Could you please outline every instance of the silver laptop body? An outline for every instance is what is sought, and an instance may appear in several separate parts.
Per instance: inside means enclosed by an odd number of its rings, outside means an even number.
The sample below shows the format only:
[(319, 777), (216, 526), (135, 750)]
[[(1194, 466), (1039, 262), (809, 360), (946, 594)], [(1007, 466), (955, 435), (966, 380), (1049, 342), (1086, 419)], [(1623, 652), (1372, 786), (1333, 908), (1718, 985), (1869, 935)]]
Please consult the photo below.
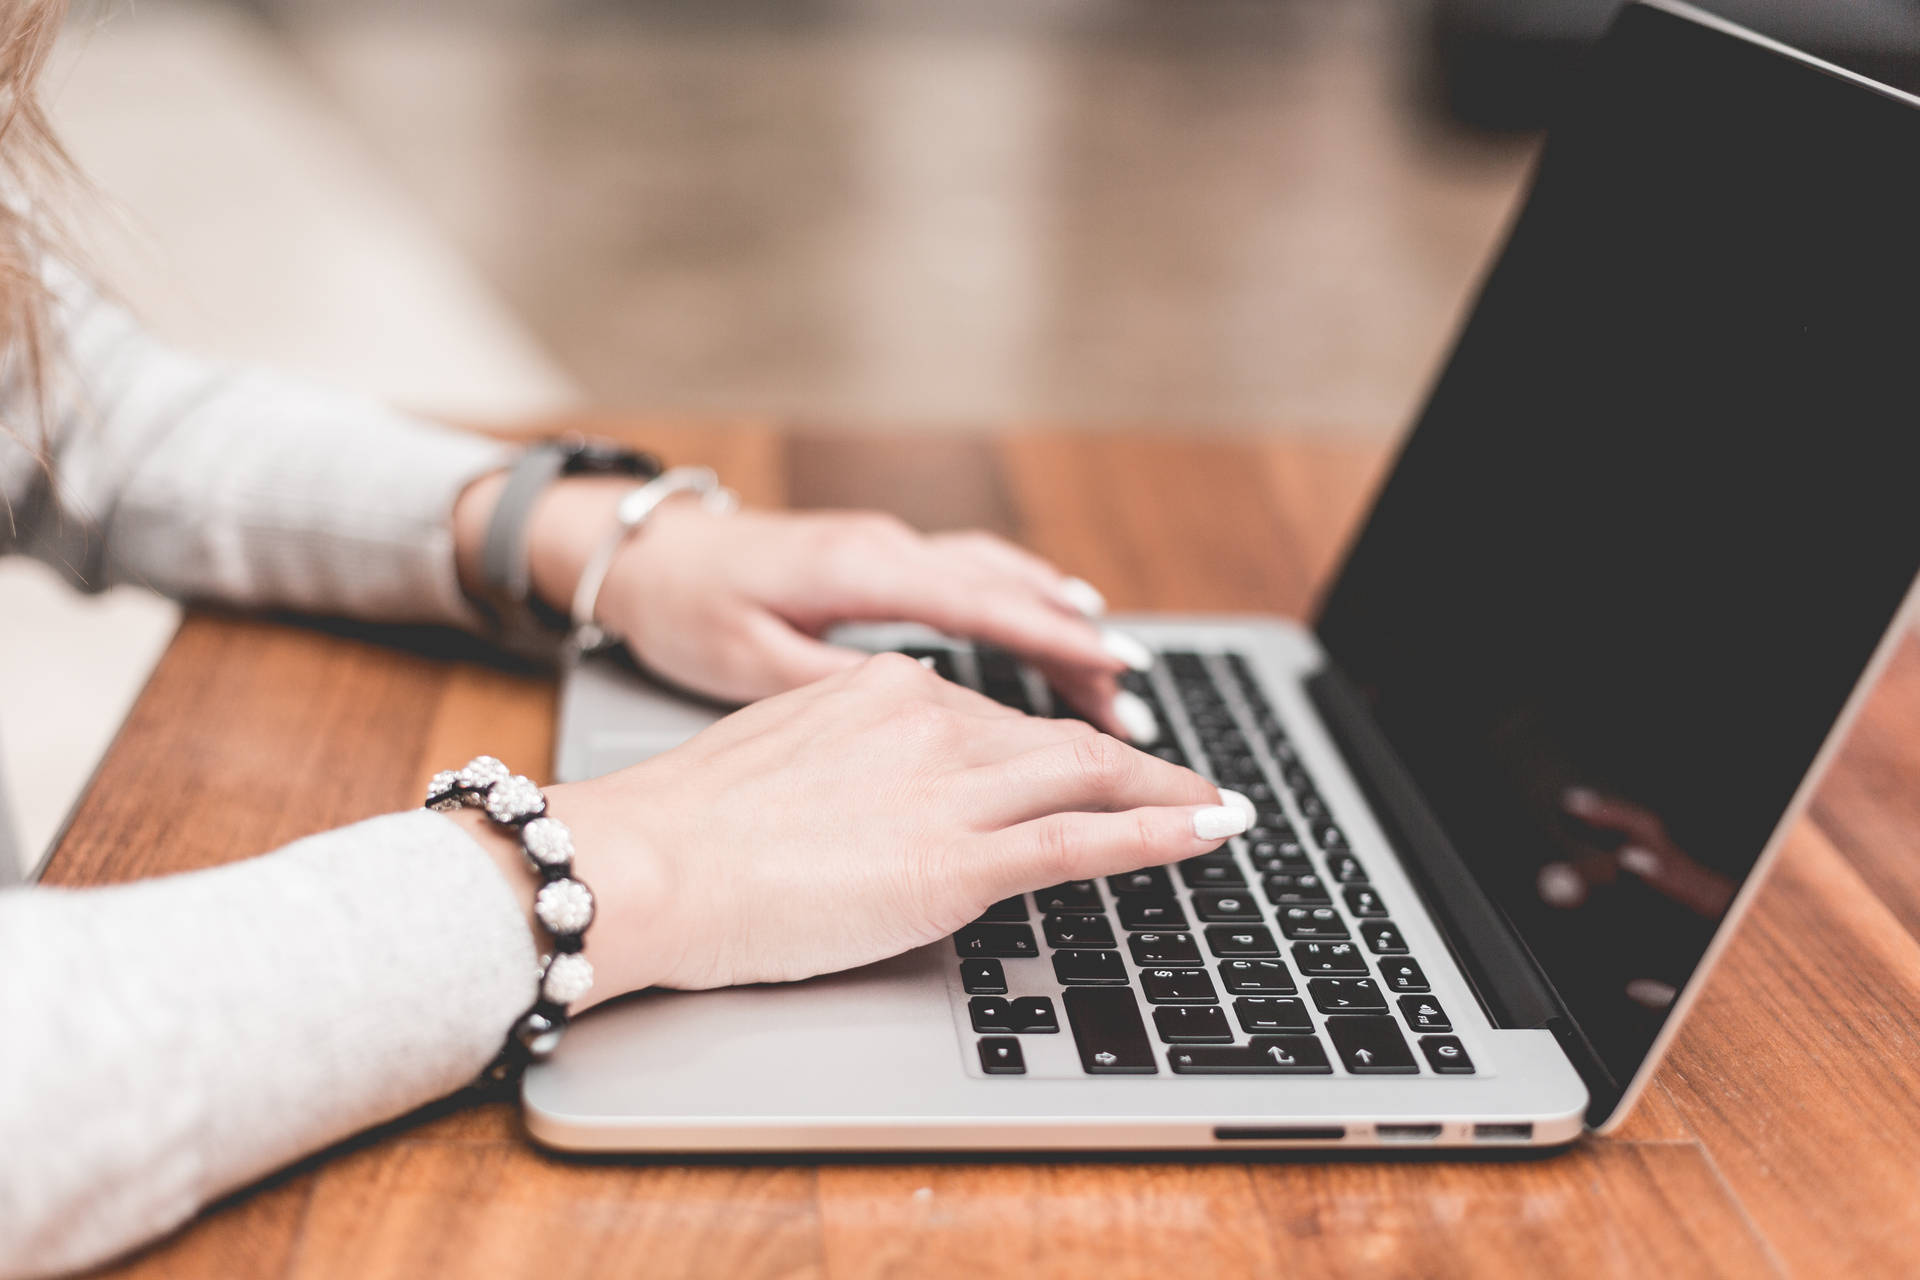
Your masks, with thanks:
[[(1164, 883), (1182, 928), (1126, 928), (1117, 917), (1123, 878), (1070, 888), (1109, 917), (1127, 982), (1095, 1000), (1066, 975), (1034, 894), (993, 934), (961, 935), (859, 971), (779, 986), (635, 994), (589, 1013), (524, 1081), (525, 1119), (536, 1140), (574, 1151), (1046, 1150), (1555, 1145), (1621, 1122), (1646, 1083), (1909, 616), (1920, 535), (1907, 495), (1920, 453), (1883, 422), (1908, 421), (1920, 393), (1881, 353), (1920, 349), (1913, 318), (1894, 318), (1920, 279), (1917, 251), (1858, 244), (1871, 225), (1820, 246), (1876, 265), (1837, 294), (1830, 255), (1820, 275), (1773, 271), (1764, 293), (1728, 298), (1720, 331), (1683, 317), (1696, 358), (1672, 365), (1662, 315), (1724, 304), (1696, 297), (1684, 275), (1775, 231), (1680, 207), (1719, 229), (1677, 248), (1628, 226), (1604, 273), (1578, 274), (1625, 218), (1581, 185), (1598, 169), (1616, 192), (1622, 155), (1656, 167), (1670, 131), (1674, 166), (1655, 175), (1667, 200), (1722, 198), (1675, 191), (1704, 162), (1713, 194), (1737, 201), (1752, 147), (1685, 136), (1699, 99), (1823, 125), (1806, 164), (1833, 164), (1831, 139), (1920, 148), (1913, 101), (1671, 3), (1628, 7), (1595, 59), (1594, 85), (1546, 149), (1530, 200), (1427, 409), (1313, 629), (1273, 618), (1138, 616), (1112, 620), (1166, 657), (1145, 679), (1173, 746), (1207, 772), (1189, 687), (1210, 684), (1268, 785), (1272, 825), (1297, 836), (1326, 901), (1294, 920), (1253, 834), (1228, 843), (1228, 871), (1175, 868)], [(563, 781), (598, 776), (675, 746), (721, 713), (656, 687), (621, 660), (594, 659), (566, 673), (556, 773)], [(1594, 778), (1662, 821), (1595, 855), (1608, 873), (1570, 895), (1553, 842), (1599, 839), (1574, 819), (1527, 809)], [(1152, 984), (1202, 974), (1234, 1037), (1229, 1045), (1182, 1041)], [(838, 636), (856, 647), (947, 653), (953, 679), (983, 683), (973, 649), (911, 627), (863, 627)], [(1871, 168), (1893, 229), (1914, 225), (1920, 197), (1913, 151)], [(1832, 411), (1805, 442), (1790, 386), (1717, 377), (1769, 342), (1753, 379), (1804, 377)], [(962, 969), (987, 937), (1005, 984), (984, 1026)], [(1630, 326), (1604, 314), (1642, 268), (1670, 295)], [(1693, 368), (1711, 368), (1741, 433), (1703, 421)], [(1751, 718), (1714, 681), (1751, 661), (1767, 711)], [(1012, 1000), (1047, 1002), (1057, 1029), (996, 1027)], [(1186, 934), (1194, 959), (1161, 966), (1138, 938)], [(1776, 486), (1813, 508), (1777, 547)], [(1591, 615), (1553, 579), (1573, 569), (1604, 588)], [(1282, 975), (1274, 987), (1236, 992), (1242, 956)], [(1257, 905), (1256, 925), (1206, 922), (1225, 897)], [(1623, 493), (1633, 521), (1599, 535), (1592, 514)], [(1683, 893), (1642, 868), (1656, 856), (1694, 871)], [(1584, 448), (1529, 432), (1548, 397), (1549, 421)], [(1139, 1034), (1095, 1024), (1131, 1001)], [(1605, 475), (1605, 493), (1569, 471), (1567, 456)], [(1632, 614), (1647, 578), (1660, 623)], [(1526, 423), (1485, 426), (1519, 396)], [(1647, 720), (1644, 742), (1620, 730), (1627, 707)], [(1022, 676), (1037, 713), (1050, 713), (1045, 689)], [(1852, 325), (1841, 343), (1793, 336)], [(1269, 1012), (1296, 1020), (1281, 1032), (1256, 1031)], [(1026, 953), (993, 952), (1024, 925)], [(1796, 319), (1783, 327), (1756, 313), (1777, 305)], [(1022, 1072), (992, 1057), (1013, 1042)], [(1822, 205), (1795, 209), (1805, 232)]]

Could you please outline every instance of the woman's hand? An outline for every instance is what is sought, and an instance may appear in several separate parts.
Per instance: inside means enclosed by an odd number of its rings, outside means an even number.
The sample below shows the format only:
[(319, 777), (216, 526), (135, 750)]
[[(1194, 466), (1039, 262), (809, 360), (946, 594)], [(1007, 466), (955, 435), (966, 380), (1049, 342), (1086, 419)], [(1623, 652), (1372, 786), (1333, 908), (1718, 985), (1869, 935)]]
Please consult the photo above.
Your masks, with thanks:
[[(1135, 640), (1089, 621), (1105, 607), (1096, 589), (998, 537), (981, 531), (923, 536), (892, 517), (871, 513), (783, 513), (748, 511), (716, 516), (689, 497), (669, 499), (620, 547), (601, 590), (596, 620), (625, 640), (639, 662), (668, 680), (709, 697), (742, 702), (790, 689), (861, 662), (863, 654), (827, 644), (819, 638), (838, 622), (905, 621), (1005, 646), (1035, 664), (1056, 690), (1107, 731), (1145, 744), (1160, 732), (1146, 703), (1117, 687), (1117, 673), (1150, 665), (1152, 656)], [(548, 604), (566, 610), (583, 567), (613, 528), (615, 508), (634, 482), (596, 477), (553, 484), (530, 513), (528, 539), (532, 588)], [(478, 581), (479, 544), (505, 477), (496, 473), (469, 486), (455, 510), (456, 553), (466, 582)]]
[(873, 962), (951, 934), (1000, 898), (1059, 882), (1105, 875), (1202, 854), (1248, 825), (1254, 809), (1246, 799), (1074, 721), (1026, 717), (934, 675), (909, 658), (881, 654), (803, 688), (750, 705), (668, 753), (600, 780), (549, 788), (551, 811), (573, 829), (578, 873), (597, 893), (597, 915), (586, 953), (597, 969), (596, 999), (651, 985), (692, 988), (796, 979)]
[(617, 556), (600, 598), (600, 618), (650, 669), (683, 686), (728, 700), (746, 701), (796, 687), (859, 664), (864, 655), (818, 638), (837, 622), (909, 621), (1003, 646), (1034, 662), (1055, 688), (1109, 732), (1149, 741), (1156, 731), (1145, 705), (1118, 690), (1114, 677), (1130, 665), (1148, 666), (1151, 658), (1130, 638), (1098, 628), (1087, 616), (1100, 607), (1098, 593), (1009, 542), (982, 531), (924, 536), (893, 517), (875, 513), (714, 513), (684, 498), (664, 504)]

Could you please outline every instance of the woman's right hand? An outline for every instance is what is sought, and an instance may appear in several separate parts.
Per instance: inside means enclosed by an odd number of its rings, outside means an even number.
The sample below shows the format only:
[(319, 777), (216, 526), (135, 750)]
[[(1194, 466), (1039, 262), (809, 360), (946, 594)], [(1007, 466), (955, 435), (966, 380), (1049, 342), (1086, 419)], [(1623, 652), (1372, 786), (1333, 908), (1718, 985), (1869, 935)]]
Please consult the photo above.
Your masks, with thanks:
[(697, 988), (796, 979), (874, 962), (949, 935), (1001, 898), (1060, 882), (1115, 873), (1206, 853), (1249, 825), (1254, 810), (1246, 799), (1076, 721), (1039, 719), (1013, 712), (898, 655), (878, 655), (840, 674), (738, 710), (675, 750), (598, 780), (549, 788), (551, 811), (573, 828), (578, 874), (596, 891), (598, 915), (586, 951), (596, 968), (595, 1000), (646, 986)]

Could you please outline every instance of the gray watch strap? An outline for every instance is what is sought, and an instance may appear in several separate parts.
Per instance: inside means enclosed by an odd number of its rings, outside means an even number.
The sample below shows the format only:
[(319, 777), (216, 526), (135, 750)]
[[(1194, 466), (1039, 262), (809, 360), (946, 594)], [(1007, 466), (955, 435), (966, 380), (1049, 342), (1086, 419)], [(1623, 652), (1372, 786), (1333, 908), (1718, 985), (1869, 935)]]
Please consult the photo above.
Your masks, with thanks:
[(526, 622), (531, 587), (528, 551), (528, 523), (531, 510), (542, 493), (560, 476), (567, 459), (566, 447), (546, 442), (530, 447), (512, 468), (490, 518), (483, 541), (480, 565), (481, 602), (492, 615), (492, 621), (501, 628), (518, 629)]

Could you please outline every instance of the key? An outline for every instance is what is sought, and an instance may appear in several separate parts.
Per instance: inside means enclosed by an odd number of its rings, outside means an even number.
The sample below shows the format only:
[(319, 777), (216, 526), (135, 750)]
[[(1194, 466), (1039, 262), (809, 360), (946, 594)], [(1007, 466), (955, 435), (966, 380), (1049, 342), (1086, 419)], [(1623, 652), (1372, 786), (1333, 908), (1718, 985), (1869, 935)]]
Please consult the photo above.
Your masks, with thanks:
[(1434, 1072), (1445, 1074), (1474, 1074), (1475, 1068), (1459, 1038), (1451, 1035), (1424, 1036), (1419, 1043)]
[(1196, 916), (1203, 921), (1259, 921), (1262, 917), (1260, 906), (1243, 890), (1222, 891), (1209, 890), (1193, 892), (1192, 903)]
[(1117, 944), (1111, 925), (1104, 915), (1080, 914), (1049, 914), (1044, 921), (1044, 930), (1048, 944), (1055, 948), (1114, 948)]
[(1141, 985), (1148, 1001), (1154, 1004), (1211, 1004), (1218, 1002), (1210, 976), (1204, 970), (1186, 969), (1151, 969), (1141, 973)]
[(981, 1038), (978, 1044), (978, 1052), (983, 1071), (990, 1075), (1011, 1075), (1024, 1074), (1026, 1069), (1023, 1054), (1018, 1040), (1007, 1036), (990, 1036)]
[(1132, 990), (1121, 988), (1071, 988), (1062, 995), (1065, 1009), (1084, 1070), (1090, 1074), (1152, 1074), (1157, 1072), (1153, 1051)]
[(1129, 937), (1130, 949), (1135, 962), (1143, 967), (1165, 967), (1199, 965), (1203, 959), (1190, 933), (1159, 934), (1155, 933), (1136, 933)]
[(1165, 897), (1171, 896), (1172, 886), (1164, 867), (1152, 867), (1107, 877), (1109, 889), (1116, 894), (1143, 893)]
[(1322, 826), (1327, 825), (1328, 809), (1322, 797), (1311, 789), (1295, 793), (1296, 805), (1309, 828), (1317, 832)]
[(992, 904), (978, 919), (977, 923), (1006, 922), (1024, 923), (1029, 917), (1024, 897), (1017, 895)]
[(1350, 854), (1330, 854), (1327, 864), (1329, 872), (1333, 879), (1344, 884), (1367, 882), (1369, 878), (1358, 860)]
[(956, 952), (962, 958), (1027, 958), (1039, 955), (1038, 943), (1030, 926), (1022, 924), (976, 924), (963, 929), (953, 935)]
[(1263, 873), (1302, 874), (1312, 870), (1306, 848), (1295, 840), (1255, 839), (1250, 846), (1250, 856), (1256, 868)]
[(1014, 1031), (1013, 1012), (1010, 1002), (999, 997), (977, 996), (969, 999), (969, 1010), (973, 1028), (977, 1032), (995, 1032), (1010, 1033)]
[(1224, 1010), (1217, 1006), (1172, 1005), (1156, 1008), (1153, 1015), (1156, 1028), (1162, 1041), (1168, 1043), (1230, 1043), (1234, 1036)]
[(970, 994), (1003, 995), (1008, 991), (1003, 968), (1000, 961), (993, 959), (963, 960), (960, 967), (964, 990)]
[(1081, 880), (1061, 884), (1036, 892), (1035, 900), (1042, 912), (1064, 913), (1100, 912), (1104, 907), (1095, 881)]
[(1330, 853), (1346, 850), (1349, 846), (1346, 835), (1339, 826), (1330, 821), (1322, 821), (1314, 829), (1315, 839), (1322, 849)]
[(1412, 1030), (1416, 1032), (1449, 1032), (1453, 1030), (1449, 1019), (1435, 998), (1430, 995), (1404, 995), (1398, 1001), (1403, 1016)]
[(1320, 877), (1310, 872), (1291, 874), (1271, 874), (1264, 878), (1263, 887), (1269, 900), (1277, 906), (1307, 904), (1326, 904), (1332, 900)]
[(1012, 1002), (1010, 1021), (1012, 1030), (1019, 1034), (1035, 1034), (1058, 1033), (1059, 1026), (1051, 999), (1044, 997), (1019, 998)]
[(1182, 878), (1190, 889), (1201, 889), (1223, 887), (1243, 887), (1246, 883), (1230, 854), (1221, 851), (1182, 861), (1179, 865)]
[(1393, 1020), (1388, 1017), (1344, 1016), (1327, 1019), (1326, 1030), (1348, 1071), (1355, 1074), (1398, 1074), (1417, 1073), (1418, 1069), (1410, 1050)]
[(1052, 960), (1057, 980), (1064, 985), (1125, 985), (1129, 980), (1128, 971), (1118, 952), (1095, 950), (1066, 950), (1053, 953)]
[(1364, 975), (1367, 971), (1365, 960), (1357, 946), (1350, 942), (1300, 942), (1293, 945), (1292, 953), (1296, 965), (1303, 974), (1311, 976), (1328, 975)]
[(1361, 922), (1359, 928), (1370, 949), (1376, 954), (1405, 954), (1408, 949), (1397, 927), (1390, 921)]
[(1177, 1047), (1168, 1050), (1169, 1066), (1175, 1074), (1328, 1074), (1332, 1068), (1317, 1038), (1311, 1035), (1257, 1037), (1244, 1047)]
[(1234, 1009), (1243, 1029), (1250, 1034), (1282, 1032), (1310, 1032), (1313, 1028), (1312, 1020), (1303, 1002), (1297, 999), (1262, 997), (1242, 997), (1234, 1000)]
[(1321, 1012), (1331, 1014), (1386, 1012), (1387, 1007), (1382, 993), (1371, 979), (1314, 978), (1309, 980), (1308, 988)]
[(1396, 958), (1379, 962), (1382, 976), (1389, 988), (1396, 992), (1424, 993), (1430, 990), (1428, 980), (1417, 962), (1409, 958)]
[(1116, 896), (1117, 908), (1121, 924), (1126, 930), (1180, 930), (1187, 927), (1187, 916), (1178, 901), (1170, 896), (1159, 896), (1135, 893), (1123, 893)]
[(1278, 949), (1270, 931), (1262, 926), (1214, 925), (1205, 930), (1209, 947), (1217, 957), (1225, 958), (1251, 956), (1278, 956)]
[(999, 703), (1026, 712), (1034, 711), (1017, 659), (1007, 650), (979, 644), (975, 650), (976, 664), (982, 693)]
[(1294, 994), (1296, 989), (1291, 975), (1282, 961), (1275, 959), (1237, 959), (1222, 961), (1217, 967), (1223, 983), (1228, 991), (1235, 994)]
[(943, 678), (951, 682), (957, 682), (957, 678), (953, 653), (952, 649), (928, 647), (904, 647), (900, 652), (921, 662)]
[(1385, 917), (1388, 913), (1376, 891), (1366, 885), (1347, 885), (1342, 892), (1350, 912), (1357, 917)]
[(1288, 939), (1334, 939), (1348, 937), (1346, 924), (1332, 907), (1288, 906), (1280, 909), (1278, 915), (1282, 929)]

